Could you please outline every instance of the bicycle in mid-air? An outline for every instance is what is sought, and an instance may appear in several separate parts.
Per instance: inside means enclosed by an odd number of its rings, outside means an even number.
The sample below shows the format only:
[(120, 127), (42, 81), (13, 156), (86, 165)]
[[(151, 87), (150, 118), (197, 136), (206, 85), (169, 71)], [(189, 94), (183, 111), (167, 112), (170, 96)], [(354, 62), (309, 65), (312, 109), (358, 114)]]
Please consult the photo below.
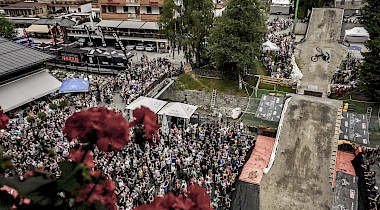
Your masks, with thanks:
[(316, 62), (321, 58), (322, 58), (322, 60), (329, 62), (330, 58), (330, 56), (328, 52), (323, 52), (321, 48), (317, 47), (316, 46), (316, 51), (320, 54), (317, 54), (313, 56), (311, 56), (311, 61)]

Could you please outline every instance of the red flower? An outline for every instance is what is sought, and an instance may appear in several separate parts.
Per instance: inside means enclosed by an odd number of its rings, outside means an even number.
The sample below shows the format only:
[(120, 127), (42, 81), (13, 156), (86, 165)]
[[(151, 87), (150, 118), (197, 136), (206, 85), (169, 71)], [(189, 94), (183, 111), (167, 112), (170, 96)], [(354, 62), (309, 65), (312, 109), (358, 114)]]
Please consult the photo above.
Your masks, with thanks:
[(98, 108), (91, 108), (85, 111), (82, 111), (74, 114), (67, 119), (63, 132), (67, 135), (68, 139), (71, 140), (77, 138), (82, 142), (92, 142), (96, 143), (99, 149), (103, 151), (107, 151), (110, 144), (113, 149), (120, 149), (128, 142), (129, 138), (129, 125), (122, 115), (109, 110), (104, 107)]
[(195, 185), (188, 185), (188, 196), (179, 195), (178, 197), (175, 197), (173, 193), (171, 193), (161, 198), (157, 196), (152, 203), (148, 204), (142, 205), (133, 210), (152, 210), (150, 209), (159, 210), (168, 210), (172, 209), (179, 210), (213, 210), (210, 206), (210, 197), (206, 193), (206, 189), (202, 187)]
[(9, 122), (9, 118), (8, 116), (4, 114), (3, 110), (2, 110), (0, 106), (0, 129), (6, 129), (7, 125)]
[[(36, 176), (36, 173), (32, 170), (30, 170), (26, 172), (22, 175), (23, 180), (24, 179), (26, 179), (30, 177)], [(35, 169), (37, 171), (44, 172), (44, 168), (40, 167)]]
[(136, 125), (139, 124), (143, 124), (145, 129), (145, 134), (147, 138), (147, 139), (151, 140), (153, 136), (154, 133), (158, 139), (158, 130), (160, 127), (157, 123), (157, 115), (148, 108), (143, 106), (133, 111), (133, 115), (136, 119), (132, 122), (130, 124), (131, 127)]
[(84, 158), (83, 157), (85, 154), (85, 150), (83, 150), (82, 146), (78, 146), (80, 147), (78, 149), (72, 148), (70, 152), (70, 154), (68, 158), (72, 160), (77, 163), (82, 163), (92, 168), (95, 167), (94, 160), (91, 150), (90, 152), (89, 150)]
[(87, 202), (91, 204), (95, 202), (96, 200), (105, 205), (107, 209), (112, 210), (116, 210), (116, 204), (118, 201), (117, 197), (114, 191), (116, 187), (114, 183), (110, 178), (106, 178), (105, 183), (103, 184), (98, 183), (100, 184), (89, 183), (85, 189), (81, 191), (79, 195), (75, 197), (76, 202), (81, 202), (85, 200), (87, 200)]

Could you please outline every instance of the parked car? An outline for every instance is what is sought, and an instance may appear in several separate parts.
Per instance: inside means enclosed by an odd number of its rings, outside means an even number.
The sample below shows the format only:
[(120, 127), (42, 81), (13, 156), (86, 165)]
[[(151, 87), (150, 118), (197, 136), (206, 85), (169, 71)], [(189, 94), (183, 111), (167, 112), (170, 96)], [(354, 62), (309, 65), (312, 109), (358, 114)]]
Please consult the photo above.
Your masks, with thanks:
[(148, 44), (145, 49), (146, 51), (151, 52), (156, 52), (156, 46), (153, 44)]
[(140, 51), (144, 51), (145, 50), (145, 46), (144, 43), (138, 43), (136, 46), (136, 50)]
[(135, 49), (136, 47), (136, 45), (132, 44), (129, 45), (128, 46), (127, 44), (126, 49), (130, 51)]

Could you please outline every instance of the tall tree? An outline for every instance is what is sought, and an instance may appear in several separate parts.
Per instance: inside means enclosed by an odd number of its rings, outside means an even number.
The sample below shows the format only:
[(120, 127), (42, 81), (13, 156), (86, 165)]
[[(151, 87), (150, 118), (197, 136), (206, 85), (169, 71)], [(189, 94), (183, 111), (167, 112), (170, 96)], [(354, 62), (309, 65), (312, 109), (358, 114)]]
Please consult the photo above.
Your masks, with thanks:
[(10, 38), (13, 36), (14, 32), (14, 25), (6, 19), (4, 18), (6, 17), (1, 17), (0, 20), (0, 35), (1, 37)]
[(365, 5), (362, 9), (362, 21), (370, 36), (370, 39), (366, 42), (366, 46), (370, 52), (363, 53), (364, 57), (364, 61), (361, 66), (360, 71), (360, 86), (369, 93), (375, 97), (380, 98), (380, 21), (380, 1), (367, 0)]
[(256, 59), (260, 54), (261, 50), (261, 46), (265, 32), (265, 10), (261, 0), (229, 0), (226, 9), (221, 17), (217, 18), (215, 26), (211, 30), (209, 39), (208, 50), (212, 60), (215, 62), (217, 68), (224, 70), (226, 74), (235, 78), (245, 69), (251, 70), (255, 69)]
[(172, 0), (164, 0), (163, 11), (159, 23), (162, 29), (174, 46), (181, 48), (184, 51), (185, 57), (188, 61), (192, 61), (195, 58), (196, 67), (200, 65), (201, 59), (205, 54), (206, 40), (209, 34), (209, 31), (213, 23), (213, 10), (214, 6), (212, 0), (183, 0), (181, 5), (174, 4)]

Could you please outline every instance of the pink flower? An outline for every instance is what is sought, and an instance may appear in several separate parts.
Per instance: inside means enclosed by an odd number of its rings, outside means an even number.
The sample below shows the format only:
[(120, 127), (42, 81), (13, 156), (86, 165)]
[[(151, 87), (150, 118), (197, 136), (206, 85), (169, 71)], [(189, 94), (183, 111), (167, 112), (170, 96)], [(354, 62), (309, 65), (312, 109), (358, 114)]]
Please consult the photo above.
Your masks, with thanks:
[(78, 146), (80, 147), (78, 149), (72, 148), (70, 152), (70, 154), (68, 158), (72, 160), (77, 163), (82, 163), (92, 168), (95, 167), (94, 160), (92, 153), (92, 151), (88, 151), (85, 157), (83, 158), (84, 154), (85, 156), (85, 151), (82, 146)]
[(9, 122), (9, 118), (8, 116), (4, 114), (3, 110), (2, 110), (0, 106), (0, 129), (6, 129), (7, 125)]

